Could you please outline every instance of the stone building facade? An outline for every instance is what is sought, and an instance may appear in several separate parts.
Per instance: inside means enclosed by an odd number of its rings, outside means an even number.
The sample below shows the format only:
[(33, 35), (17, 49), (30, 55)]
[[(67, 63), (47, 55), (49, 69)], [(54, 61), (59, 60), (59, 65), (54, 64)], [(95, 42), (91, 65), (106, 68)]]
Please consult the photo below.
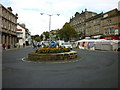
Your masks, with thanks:
[[(92, 38), (100, 38), (107, 39), (108, 36), (114, 36), (113, 38), (111, 37), (108, 39), (117, 39), (117, 40), (119, 39), (120, 41), (120, 35), (119, 37), (120, 33), (120, 11), (118, 9), (114, 9), (112, 10), (111, 10), (105, 13), (101, 13), (99, 14), (85, 10), (85, 12), (79, 13), (77, 12), (75, 15), (75, 17), (73, 17), (69, 20), (71, 21), (69, 22), (72, 27), (78, 32), (79, 36), (78, 40), (79, 39), (82, 39), (87, 37)], [(107, 38), (102, 38), (105, 37)]]
[(79, 36), (78, 40), (79, 39), (83, 39), (81, 38), (85, 37), (85, 32), (86, 34), (85, 30), (86, 32), (86, 22), (85, 24), (86, 19), (90, 18), (91, 17), (96, 15), (98, 13), (87, 11), (87, 9), (85, 9), (84, 13), (82, 10), (82, 13), (80, 13), (76, 12), (75, 17), (73, 17), (69, 20), (71, 21), (69, 22), (72, 27), (78, 32)]
[(12, 12), (12, 8), (10, 7), (6, 8), (2, 5), (0, 3), (0, 23), (1, 21), (0, 26), (1, 24), (0, 28), (1, 26), (0, 30), (1, 40), (0, 39), (1, 43), (2, 44), (4, 44), (12, 46), (15, 45), (13, 44), (17, 42), (17, 35), (16, 34), (17, 22), (18, 16), (17, 18), (18, 15), (17, 14), (13, 14)]
[(102, 26), (102, 31), (104, 36), (110, 36), (119, 35), (120, 33), (120, 11), (117, 10), (119, 9), (114, 9), (110, 11), (103, 14), (102, 23), (101, 22)]
[(101, 14), (98, 14), (90, 18), (86, 19), (85, 24), (86, 22), (86, 27), (85, 36), (88, 37), (93, 38), (97, 38), (102, 34), (101, 30), (102, 28), (101, 24), (101, 20), (103, 15), (103, 13), (99, 13)]

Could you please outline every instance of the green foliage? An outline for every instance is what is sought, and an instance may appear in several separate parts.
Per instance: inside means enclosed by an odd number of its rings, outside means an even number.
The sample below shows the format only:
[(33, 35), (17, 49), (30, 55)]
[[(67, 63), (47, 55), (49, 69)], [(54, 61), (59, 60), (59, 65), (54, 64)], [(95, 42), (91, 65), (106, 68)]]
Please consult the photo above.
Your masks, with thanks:
[(35, 41), (40, 42), (41, 41), (40, 37), (35, 37), (34, 41), (35, 39)]
[(40, 36), (38, 35), (35, 35), (31, 36), (32, 40), (34, 40), (40, 42), (41, 40)]
[(42, 33), (39, 37), (39, 35), (33, 35), (31, 36), (32, 40), (38, 41), (39, 42), (43, 40), (43, 36)]
[(43, 33), (45, 36), (45, 40), (49, 39), (49, 32), (43, 32)]
[(73, 27), (71, 27), (69, 23), (65, 23), (65, 24), (61, 30), (60, 29), (58, 33), (60, 38), (65, 38), (63, 39), (70, 40), (72, 38), (73, 38), (77, 37), (77, 33)]
[(41, 41), (43, 40), (43, 36), (42, 33), (40, 37)]

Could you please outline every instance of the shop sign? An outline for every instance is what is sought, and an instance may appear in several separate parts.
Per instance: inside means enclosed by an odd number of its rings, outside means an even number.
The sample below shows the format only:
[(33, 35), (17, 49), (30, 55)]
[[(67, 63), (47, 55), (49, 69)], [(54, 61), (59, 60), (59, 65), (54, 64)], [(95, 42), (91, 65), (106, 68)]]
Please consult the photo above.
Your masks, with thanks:
[(16, 29), (16, 31), (22, 31), (22, 29)]
[(117, 35), (119, 34), (119, 29), (116, 28), (114, 32), (116, 36)]
[(105, 37), (101, 39), (112, 40), (120, 40), (120, 36), (113, 36), (111, 37)]

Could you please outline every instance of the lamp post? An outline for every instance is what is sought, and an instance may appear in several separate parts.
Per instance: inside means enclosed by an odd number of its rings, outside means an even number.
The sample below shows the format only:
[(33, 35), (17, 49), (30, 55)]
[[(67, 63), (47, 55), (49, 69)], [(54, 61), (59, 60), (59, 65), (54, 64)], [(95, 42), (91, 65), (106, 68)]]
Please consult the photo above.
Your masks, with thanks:
[(52, 14), (40, 13), (41, 15), (45, 14), (49, 16), (49, 43), (51, 39), (50, 33), (51, 25), (51, 16), (55, 15), (59, 16), (61, 14)]

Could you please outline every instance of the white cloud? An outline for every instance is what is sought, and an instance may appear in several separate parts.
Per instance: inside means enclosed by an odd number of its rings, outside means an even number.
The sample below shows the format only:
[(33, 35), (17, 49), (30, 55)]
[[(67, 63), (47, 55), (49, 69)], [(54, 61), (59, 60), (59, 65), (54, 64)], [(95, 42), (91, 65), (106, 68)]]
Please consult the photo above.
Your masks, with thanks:
[(19, 17), (18, 22), (23, 23), (25, 23), (27, 28), (33, 33), (31, 34), (40, 34), (45, 31), (48, 31), (49, 29), (49, 17), (46, 15), (40, 15), (41, 12), (49, 14), (60, 14), (60, 16), (54, 15), (52, 16), (51, 21), (51, 29), (55, 29), (62, 28), (65, 22), (68, 22), (71, 16), (72, 17), (75, 13), (76, 12), (80, 12), (86, 8), (90, 11), (96, 12), (100, 12), (99, 13), (103, 11), (105, 12), (113, 9), (118, 7), (118, 1), (120, 0), (0, 0), (1, 3), (6, 6), (11, 6), (16, 14), (17, 12)]

